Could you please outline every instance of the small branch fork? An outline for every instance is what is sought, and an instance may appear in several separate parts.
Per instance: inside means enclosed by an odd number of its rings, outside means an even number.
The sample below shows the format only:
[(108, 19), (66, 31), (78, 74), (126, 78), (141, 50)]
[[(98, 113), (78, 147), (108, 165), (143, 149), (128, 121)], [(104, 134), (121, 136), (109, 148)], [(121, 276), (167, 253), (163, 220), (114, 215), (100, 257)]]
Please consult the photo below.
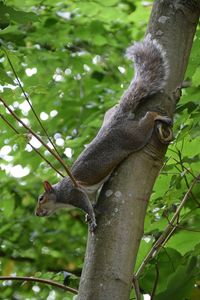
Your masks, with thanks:
[[(74, 185), (74, 186), (78, 187), (78, 184), (75, 179), (68, 167), (64, 162), (61, 157), (55, 145), (48, 134), (48, 133), (40, 120), (27, 95), (21, 83), (12, 63), (8, 55), (7, 50), (3, 49), (18, 84), (21, 89), (23, 94), (31, 109), (38, 122), (48, 139), (53, 148), (54, 148), (55, 152), (45, 143), (43, 141), (39, 136), (20, 119), (12, 110), (6, 102), (0, 96), (0, 102), (2, 102), (5, 107), (9, 112), (13, 118), (19, 122), (22, 126), (38, 140), (61, 164), (64, 168), (68, 175), (71, 179)], [(51, 280), (33, 277), (11, 276), (0, 276), (0, 280), (9, 280), (16, 281), (14, 280), (23, 281), (28, 281), (37, 282), (50, 285), (64, 290), (70, 292), (74, 294), (78, 294), (77, 290)], [(64, 175), (52, 165), (50, 161), (44, 157), (44, 155), (39, 152), (29, 141), (28, 143), (32, 148), (44, 161), (48, 163), (50, 167), (56, 171), (60, 176), (64, 177)], [(0, 114), (1, 119), (17, 134), (21, 134), (8, 120), (3, 114)]]
[[(29, 142), (28, 143), (32, 148), (46, 163), (53, 169), (62, 177), (64, 177), (64, 175), (52, 165), (50, 161), (42, 154)], [(5, 123), (17, 134), (21, 134), (20, 133), (1, 113), (0, 116)]]
[(78, 294), (78, 292), (77, 290), (72, 288), (56, 282), (51, 280), (41, 278), (33, 277), (15, 276), (0, 276), (0, 280), (6, 281), (4, 280), (19, 281), (29, 281), (42, 283), (56, 287), (72, 293), (74, 294)]
[(62, 165), (66, 171), (68, 175), (71, 179), (74, 185), (74, 186), (78, 187), (78, 183), (76, 181), (74, 177), (67, 166), (65, 164), (61, 157), (50, 148), (35, 132), (29, 127), (20, 119), (3, 99), (4, 98), (0, 97), (0, 102), (4, 103), (3, 104), (12, 116), (15, 119), (30, 133), (48, 150)]
[(191, 194), (191, 192), (193, 188), (200, 179), (200, 173), (192, 182), (180, 203), (176, 211), (165, 229), (161, 235), (150, 250), (149, 252), (144, 259), (137, 271), (133, 276), (133, 284), (135, 291), (137, 300), (140, 300), (141, 298), (138, 281), (139, 277), (150, 260), (157, 255), (161, 248), (166, 244), (169, 239), (173, 234), (177, 227), (177, 224), (174, 223), (178, 221), (180, 213), (183, 207)]
[[(9, 107), (6, 103), (1, 97), (0, 100), (3, 104), (8, 110), (15, 119), (38, 140), (61, 164), (72, 181), (75, 187), (79, 186), (77, 182), (72, 174), (70, 170), (61, 157), (56, 147), (42, 123), (37, 114), (34, 108), (31, 103), (31, 102), (24, 89), (17, 74), (9, 56), (4, 46), (2, 49), (4, 52), (10, 66), (16, 79), (18, 85), (22, 91), (22, 92), (32, 111), (40, 126), (47, 137), (49, 141), (53, 148), (54, 148), (55, 152), (45, 143), (42, 140), (38, 135), (21, 120), (17, 116)], [(47, 162), (47, 160), (39, 153), (35, 150), (40, 156), (41, 157)], [(59, 174), (63, 177), (59, 171), (55, 171)], [(8, 124), (9, 123), (5, 121), (5, 119), (1, 118)], [(48, 163), (52, 168), (52, 165)], [(31, 145), (33, 149), (34, 149), (32, 145)], [(53, 169), (55, 170), (54, 166)]]
[(141, 300), (141, 296), (139, 284), (138, 279), (134, 274), (133, 277), (132, 284), (135, 291), (136, 300)]
[(31, 103), (31, 102), (24, 89), (17, 74), (9, 56), (4, 47), (3, 50), (5, 54), (9, 64), (13, 72), (17, 82), (22, 91), (23, 94), (31, 109), (38, 122), (48, 139), (51, 144), (58, 155), (59, 157), (60, 155), (55, 145), (48, 134), (47, 131), (43, 125), (36, 112), (34, 108)]

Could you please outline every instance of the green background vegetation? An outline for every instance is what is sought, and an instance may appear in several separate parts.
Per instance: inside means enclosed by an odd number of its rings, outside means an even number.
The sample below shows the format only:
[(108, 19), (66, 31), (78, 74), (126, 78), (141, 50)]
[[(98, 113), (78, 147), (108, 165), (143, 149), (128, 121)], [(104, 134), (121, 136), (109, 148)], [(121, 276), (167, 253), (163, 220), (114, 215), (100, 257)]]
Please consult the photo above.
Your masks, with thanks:
[[(72, 157), (62, 156), (70, 166), (83, 148), (93, 138), (101, 124), (105, 111), (116, 103), (133, 76), (132, 66), (125, 59), (123, 53), (132, 41), (142, 39), (151, 10), (151, 2), (107, 0), (86, 1), (24, 0), (0, 1), (0, 42), (6, 49), (38, 115), (45, 111), (49, 119), (42, 121), (50, 136), (64, 145), (57, 147), (62, 154), (66, 148), (72, 148)], [(1, 275), (33, 276), (57, 280), (77, 288), (83, 262), (87, 236), (87, 227), (84, 221), (84, 214), (78, 210), (62, 211), (49, 218), (38, 218), (33, 215), (38, 194), (43, 190), (42, 183), (45, 179), (54, 184), (59, 179), (55, 172), (32, 151), (25, 150), (27, 143), (24, 137), (25, 132), (13, 119), (11, 123), (20, 130), (21, 135), (17, 136), (0, 119), (0, 188), (1, 192), (0, 203), (0, 269)], [(189, 64), (185, 78), (192, 83), (184, 90), (175, 115), (174, 135), (175, 139), (169, 147), (166, 157), (166, 163), (155, 185), (146, 217), (144, 238), (141, 245), (137, 263), (137, 268), (153, 243), (161, 234), (187, 190), (190, 183), (200, 170), (200, 111), (199, 107), (200, 97), (200, 32), (198, 28), (195, 38)], [(150, 294), (154, 285), (157, 269), (159, 274), (155, 300), (171, 299), (174, 289), (177, 293), (176, 300), (190, 299), (195, 300), (200, 299), (199, 283), (200, 225), (200, 186), (196, 185), (189, 200), (180, 214), (180, 223), (175, 233), (158, 255), (146, 267), (141, 277), (140, 285), (144, 294)], [(28, 119), (32, 128), (46, 140), (31, 111), (26, 112), (21, 105), (25, 100), (3, 51), (0, 51), (0, 90), (3, 98), (14, 107), (17, 114), (22, 118)], [(61, 299), (66, 300), (74, 298), (70, 294), (46, 285), (5, 281), (0, 283), (0, 299)], [(28, 175), (18, 178), (19, 172), (12, 168), (20, 165), (27, 170)], [(58, 163), (43, 150), (43, 152), (57, 168), (64, 172)], [(4, 107), (0, 104), (0, 111), (10, 120), (10, 116), (5, 111)], [(30, 77), (27, 68), (37, 72)], [(57, 111), (57, 116), (52, 115), (52, 111)]]

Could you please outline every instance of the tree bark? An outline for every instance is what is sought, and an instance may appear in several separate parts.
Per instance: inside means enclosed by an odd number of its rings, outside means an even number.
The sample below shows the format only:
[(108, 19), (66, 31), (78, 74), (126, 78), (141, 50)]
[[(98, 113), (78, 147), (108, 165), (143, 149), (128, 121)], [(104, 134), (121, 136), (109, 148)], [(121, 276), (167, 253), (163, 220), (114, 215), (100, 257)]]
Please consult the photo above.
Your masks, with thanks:
[[(78, 300), (125, 300), (129, 299), (132, 282), (133, 271), (140, 242), (143, 235), (144, 220), (148, 203), (154, 183), (162, 165), (167, 146), (160, 143), (154, 133), (150, 142), (145, 148), (138, 152), (131, 155), (119, 166), (110, 179), (104, 186), (101, 192), (98, 202), (97, 209), (99, 213), (97, 219), (98, 227), (94, 234), (89, 234), (88, 239), (84, 266), (80, 282)], [(178, 97), (176, 90), (182, 83), (187, 65), (194, 35), (198, 21), (200, 12), (200, 1), (190, 0), (156, 0), (153, 5), (152, 11), (147, 30), (163, 47), (166, 51), (170, 66), (170, 74), (165, 93), (161, 93), (156, 95), (137, 112), (137, 116), (139, 117), (149, 110), (154, 111), (160, 111), (172, 117), (173, 115)]]

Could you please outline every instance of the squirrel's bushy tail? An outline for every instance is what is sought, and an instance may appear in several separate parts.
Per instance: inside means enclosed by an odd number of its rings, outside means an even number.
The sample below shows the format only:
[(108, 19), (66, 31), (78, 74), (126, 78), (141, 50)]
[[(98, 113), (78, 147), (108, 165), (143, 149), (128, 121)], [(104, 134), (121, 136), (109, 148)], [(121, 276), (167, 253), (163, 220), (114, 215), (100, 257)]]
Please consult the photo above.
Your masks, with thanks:
[(146, 97), (156, 93), (163, 89), (166, 83), (169, 73), (169, 69), (167, 57), (165, 52), (155, 39), (152, 39), (150, 35), (147, 35), (142, 42), (136, 42), (131, 46), (127, 50), (126, 55), (130, 60), (134, 61), (135, 74), (134, 78), (129, 87), (122, 98), (122, 102), (127, 101), (135, 107), (142, 99)]

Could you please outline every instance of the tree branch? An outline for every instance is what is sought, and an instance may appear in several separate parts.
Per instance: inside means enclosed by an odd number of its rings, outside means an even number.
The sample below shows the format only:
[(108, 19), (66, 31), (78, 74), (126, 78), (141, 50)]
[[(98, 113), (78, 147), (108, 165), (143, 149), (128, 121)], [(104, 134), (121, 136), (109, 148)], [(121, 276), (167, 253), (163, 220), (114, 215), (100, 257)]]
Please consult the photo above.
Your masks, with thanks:
[(21, 89), (23, 94), (31, 109), (38, 122), (46, 136), (56, 152), (59, 157), (61, 157), (55, 145), (51, 139), (47, 131), (43, 125), (37, 114), (28, 97), (21, 83), (13, 65), (7, 52), (5, 48), (3, 48), (3, 50), (6, 56), (10, 66), (13, 72), (18, 84)]
[(169, 239), (175, 230), (177, 226), (174, 226), (174, 222), (176, 221), (179, 216), (181, 210), (185, 204), (188, 199), (191, 192), (191, 191), (200, 178), (200, 173), (193, 181), (188, 190), (184, 196), (177, 209), (175, 213), (171, 219), (169, 223), (161, 235), (155, 243), (149, 252), (144, 259), (142, 263), (135, 274), (136, 277), (138, 278), (141, 274), (143, 271), (145, 267), (152, 258), (153, 257), (155, 257), (161, 248)]
[(137, 300), (141, 300), (141, 296), (139, 284), (138, 279), (136, 276), (133, 276), (133, 287), (135, 291), (136, 299)]
[(78, 184), (76, 180), (69, 169), (60, 156), (57, 155), (42, 139), (30, 128), (17, 116), (2, 98), (1, 96), (0, 99), (0, 100), (10, 113), (21, 125), (37, 139), (52, 155), (59, 161), (64, 168), (71, 179), (74, 185), (74, 186), (78, 187)]
[[(191, 172), (186, 168), (185, 167), (183, 163), (181, 151), (178, 149), (177, 148), (178, 152), (177, 150), (178, 153), (179, 163), (182, 169), (182, 171), (184, 175), (183, 175), (187, 188), (189, 188), (189, 184), (185, 173), (184, 170), (185, 170), (191, 174)], [(200, 203), (198, 201), (195, 197), (193, 193), (192, 192), (191, 190), (191, 194), (192, 198), (196, 203), (198, 207), (200, 207)]]
[[(26, 143), (32, 147), (32, 148), (44, 161), (53, 169), (62, 177), (65, 177), (61, 172), (54, 167), (48, 159), (46, 159), (46, 157), (42, 154), (29, 142)], [(5, 123), (17, 134), (20, 134), (18, 130), (15, 128), (14, 127), (1, 113), (0, 116)]]
[(72, 293), (75, 294), (79, 293), (78, 292), (77, 290), (72, 288), (56, 282), (51, 280), (40, 278), (35, 277), (17, 276), (0, 276), (0, 280), (4, 280), (21, 281), (29, 281), (42, 283), (57, 287), (58, 288), (59, 288)]
[[(97, 229), (94, 235), (89, 233), (85, 258), (85, 262), (81, 278), (79, 289), (78, 299), (97, 300), (128, 300), (132, 284), (132, 274), (144, 228), (144, 222), (148, 201), (152, 192), (153, 186), (156, 179), (162, 166), (167, 146), (160, 143), (155, 135), (153, 135), (148, 145), (140, 151), (131, 155), (121, 163), (109, 180), (103, 187), (100, 194), (96, 208), (99, 213), (97, 220)], [(148, 111), (159, 111), (173, 118), (178, 96), (173, 94), (181, 84), (183, 80), (189, 57), (191, 47), (197, 24), (199, 19), (200, 9), (199, 1), (193, 0), (188, 1), (182, 0), (154, 0), (152, 11), (147, 30), (150, 35), (159, 42), (165, 51), (170, 64), (169, 69), (169, 77), (167, 81), (165, 92), (157, 94), (151, 97), (135, 112), (136, 118), (140, 119)]]

